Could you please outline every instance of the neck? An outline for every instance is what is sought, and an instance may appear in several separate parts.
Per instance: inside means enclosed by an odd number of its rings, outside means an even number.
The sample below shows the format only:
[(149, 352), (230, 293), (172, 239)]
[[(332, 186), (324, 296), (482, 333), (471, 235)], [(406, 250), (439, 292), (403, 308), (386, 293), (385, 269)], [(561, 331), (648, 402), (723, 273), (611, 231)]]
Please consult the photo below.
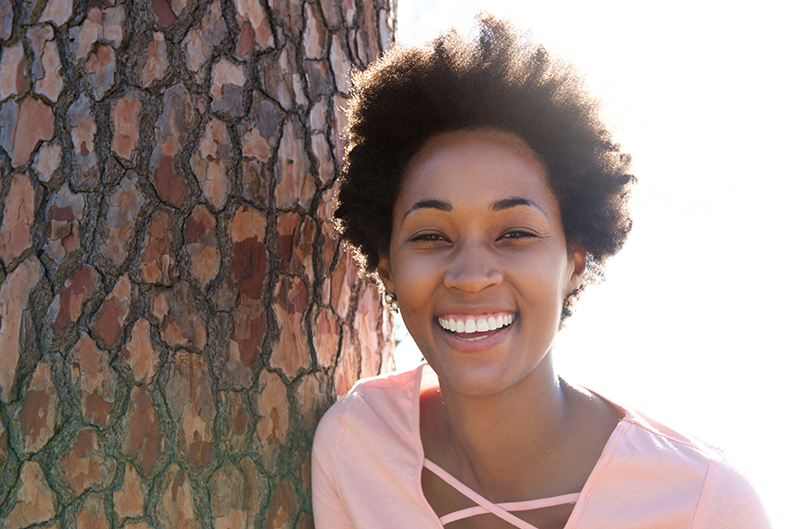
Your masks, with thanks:
[(570, 430), (572, 410), (569, 388), (557, 375), (553, 366), (552, 355), (549, 351), (540, 364), (526, 377), (512, 386), (496, 394), (483, 397), (472, 397), (456, 393), (441, 382), (441, 396), (435, 392), (435, 399), (426, 399), (426, 413), (422, 415), (422, 426), (428, 458), (433, 460), (486, 497), (507, 501), (526, 499), (544, 491), (532, 490), (532, 485), (541, 484), (543, 488), (562, 454)]

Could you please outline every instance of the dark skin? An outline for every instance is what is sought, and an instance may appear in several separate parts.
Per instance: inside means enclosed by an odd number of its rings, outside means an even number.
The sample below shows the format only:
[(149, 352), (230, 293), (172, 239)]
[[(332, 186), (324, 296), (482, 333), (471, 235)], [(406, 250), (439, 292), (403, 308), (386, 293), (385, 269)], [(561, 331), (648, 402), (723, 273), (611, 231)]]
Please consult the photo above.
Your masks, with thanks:
[[(460, 435), (454, 432), (439, 388), (426, 390), (421, 395), (421, 433), (426, 457), (441, 466), (474, 490), (494, 503), (500, 503), (545, 498), (581, 491), (593, 469), (610, 435), (621, 417), (613, 407), (595, 395), (559, 379), (557, 390), (562, 396), (563, 406), (558, 411), (558, 416), (548, 419), (545, 410), (540, 413), (516, 413), (513, 406), (506, 406), (497, 412), (485, 402), (474, 417), (468, 415), (464, 424), (479, 426)], [(475, 504), (425, 468), (422, 477), (423, 493), (439, 517)], [(575, 505), (569, 504), (513, 514), (540, 529), (563, 529)], [(447, 529), (510, 528), (514, 526), (493, 515), (481, 515), (457, 521), (447, 525)], [(534, 431), (535, 435), (522, 442), (515, 442), (526, 431)], [(457, 450), (458, 445), (468, 445), (468, 450)], [(475, 460), (466, 454), (476, 451)]]
[[(581, 492), (621, 414), (606, 401), (559, 378), (553, 367), (552, 349), (564, 298), (580, 286), (585, 268), (585, 250), (567, 248), (557, 201), (547, 185), (544, 167), (522, 140), (510, 134), (488, 129), (443, 134), (430, 140), (409, 164), (394, 212), (394, 225), (389, 255), (381, 259), (377, 270), (388, 292), (396, 292), (405, 323), (440, 380), (439, 387), (423, 390), (420, 403), (421, 433), (426, 457), (493, 503), (525, 501)], [(469, 499), (425, 469), (422, 481), (424, 495), (439, 517), (472, 505)], [(562, 529), (575, 506), (563, 505), (515, 514), (540, 529)], [(489, 513), (448, 524), (449, 529), (514, 527)], [(474, 322), (491, 318), (509, 322), (484, 331), (449, 331), (446, 321)]]

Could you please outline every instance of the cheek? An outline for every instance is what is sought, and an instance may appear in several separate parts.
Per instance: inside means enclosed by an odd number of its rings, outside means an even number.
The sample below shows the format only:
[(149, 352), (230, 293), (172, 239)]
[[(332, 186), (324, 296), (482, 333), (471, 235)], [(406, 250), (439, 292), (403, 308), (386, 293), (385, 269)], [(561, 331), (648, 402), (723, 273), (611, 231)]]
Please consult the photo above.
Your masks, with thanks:
[(409, 310), (419, 307), (425, 307), (427, 300), (436, 289), (438, 285), (442, 284), (443, 274), (443, 268), (431, 259), (423, 258), (412, 258), (395, 261), (392, 269), (395, 290), (401, 306)]
[(557, 321), (560, 317), (567, 281), (567, 259), (555, 257), (551, 252), (543, 255), (534, 255), (529, 258), (515, 261), (509, 266), (506, 281), (514, 286), (517, 295), (524, 307), (535, 321), (540, 321), (553, 328), (557, 327)]
[(565, 283), (570, 268), (568, 260), (563, 252), (557, 251), (552, 247), (545, 247), (532, 251), (504, 256), (500, 261), (502, 268), (518, 283), (528, 284), (533, 283), (535, 288), (549, 289), (554, 288), (560, 288), (561, 283)]
[(392, 270), (395, 289), (399, 303), (400, 311), (406, 327), (412, 336), (418, 341), (430, 332), (433, 312), (435, 306), (433, 296), (442, 285), (443, 279), (443, 266), (424, 256), (417, 258), (399, 259), (392, 262)]

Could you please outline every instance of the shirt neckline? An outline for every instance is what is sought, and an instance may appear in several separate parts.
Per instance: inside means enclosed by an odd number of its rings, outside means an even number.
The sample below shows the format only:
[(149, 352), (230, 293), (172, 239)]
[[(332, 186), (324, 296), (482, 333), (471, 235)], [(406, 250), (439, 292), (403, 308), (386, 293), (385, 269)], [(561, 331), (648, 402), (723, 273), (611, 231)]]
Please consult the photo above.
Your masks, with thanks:
[[(609, 403), (621, 413), (622, 417), (608, 439), (598, 460), (579, 494), (578, 499), (569, 518), (563, 529), (575, 529), (583, 515), (587, 502), (606, 468), (619, 442), (626, 432), (631, 423), (635, 421), (634, 413), (630, 409), (615, 403), (596, 392), (587, 389)], [(438, 382), (437, 375), (427, 363), (423, 362), (416, 369), (412, 400), (411, 435), (418, 456), (414, 469), (414, 485), (416, 493), (425, 508), (430, 514), (439, 529), (444, 527), (438, 516), (424, 495), (421, 483), (422, 473), (426, 459), (420, 433), (420, 394), (422, 389), (426, 387), (434, 387)], [(462, 485), (470, 491), (476, 493), (463, 483)]]

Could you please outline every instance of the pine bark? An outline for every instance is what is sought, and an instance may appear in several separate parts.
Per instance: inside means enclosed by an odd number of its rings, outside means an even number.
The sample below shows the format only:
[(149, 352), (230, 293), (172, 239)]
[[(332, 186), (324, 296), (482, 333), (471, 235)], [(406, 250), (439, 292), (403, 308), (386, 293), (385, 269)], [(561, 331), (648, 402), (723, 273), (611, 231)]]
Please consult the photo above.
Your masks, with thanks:
[(393, 344), (390, 316), (372, 280), (359, 277), (353, 259), (335, 237), (330, 219), (341, 160), (348, 69), (363, 67), (391, 45), (395, 6), (385, 0), (0, 0), (0, 454), (0, 523), (5, 526), (171, 528), (312, 527), (309, 483), (311, 438), (321, 413), (359, 378), (388, 370)]

